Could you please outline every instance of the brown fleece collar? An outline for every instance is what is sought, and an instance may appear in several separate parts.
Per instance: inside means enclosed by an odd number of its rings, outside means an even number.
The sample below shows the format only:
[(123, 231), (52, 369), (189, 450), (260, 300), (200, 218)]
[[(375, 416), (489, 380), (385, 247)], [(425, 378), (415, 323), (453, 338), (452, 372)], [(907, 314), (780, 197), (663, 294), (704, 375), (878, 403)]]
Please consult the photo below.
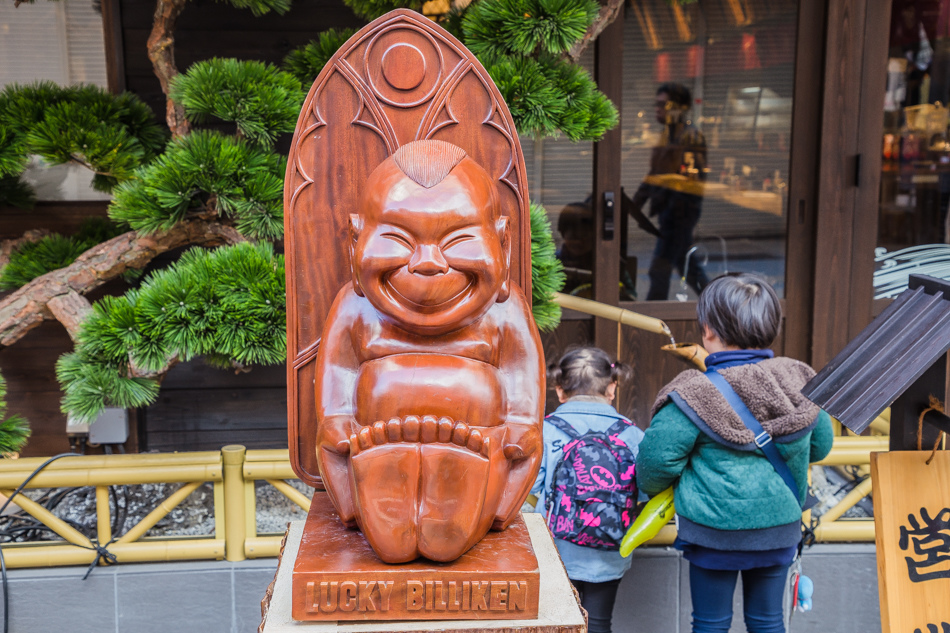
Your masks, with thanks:
[[(801, 394), (801, 389), (816, 373), (805, 363), (785, 357), (777, 357), (756, 363), (723, 369), (719, 372), (729, 383), (768, 433), (776, 438), (795, 434), (814, 424), (820, 409)], [(745, 445), (753, 443), (754, 435), (744, 424), (739, 416), (705, 375), (696, 369), (683, 372), (661, 390), (653, 406), (653, 416), (666, 403), (671, 392), (676, 392), (713, 432), (730, 444)]]

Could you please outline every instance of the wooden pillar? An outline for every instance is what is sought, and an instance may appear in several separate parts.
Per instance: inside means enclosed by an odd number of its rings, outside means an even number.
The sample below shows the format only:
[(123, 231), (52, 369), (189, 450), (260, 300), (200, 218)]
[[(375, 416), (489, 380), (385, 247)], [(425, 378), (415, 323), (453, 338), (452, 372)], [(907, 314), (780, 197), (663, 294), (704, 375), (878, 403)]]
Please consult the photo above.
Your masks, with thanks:
[(870, 321), (872, 295), (873, 251), (876, 244), (880, 167), (880, 147), (883, 124), (882, 106), (885, 87), (890, 0), (829, 0), (826, 41), (822, 108), (815, 252), (815, 285), (812, 312), (811, 362), (817, 368), (823, 366)]

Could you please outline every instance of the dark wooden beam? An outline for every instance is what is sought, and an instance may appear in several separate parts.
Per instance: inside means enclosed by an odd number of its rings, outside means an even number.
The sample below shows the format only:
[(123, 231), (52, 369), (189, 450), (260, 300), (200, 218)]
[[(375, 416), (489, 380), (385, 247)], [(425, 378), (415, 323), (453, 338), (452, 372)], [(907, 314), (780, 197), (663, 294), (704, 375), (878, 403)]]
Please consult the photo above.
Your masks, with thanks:
[(126, 89), (123, 35), (120, 4), (119, 0), (101, 0), (101, 8), (103, 20), (103, 30), (106, 60), (107, 83), (109, 91), (115, 94), (123, 93)]

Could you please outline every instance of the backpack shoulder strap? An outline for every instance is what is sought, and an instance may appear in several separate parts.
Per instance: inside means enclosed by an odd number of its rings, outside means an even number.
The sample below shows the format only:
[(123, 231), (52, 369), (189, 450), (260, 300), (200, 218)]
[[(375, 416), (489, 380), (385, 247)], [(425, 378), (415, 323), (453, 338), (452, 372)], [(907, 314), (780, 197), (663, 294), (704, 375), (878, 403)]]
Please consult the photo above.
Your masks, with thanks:
[(777, 473), (795, 496), (796, 502), (800, 499), (798, 486), (786, 462), (781, 456), (770, 435), (764, 429), (729, 383), (716, 370), (708, 370), (704, 373), (725, 398), (727, 402), (736, 412), (747, 428), (755, 435), (754, 442), (762, 451)]
[(619, 417), (615, 423), (608, 428), (605, 432), (606, 436), (618, 435), (634, 424), (632, 421), (624, 417)]
[(581, 435), (565, 420), (553, 414), (545, 416), (544, 420), (551, 423), (556, 428), (568, 435), (572, 439), (576, 439)]

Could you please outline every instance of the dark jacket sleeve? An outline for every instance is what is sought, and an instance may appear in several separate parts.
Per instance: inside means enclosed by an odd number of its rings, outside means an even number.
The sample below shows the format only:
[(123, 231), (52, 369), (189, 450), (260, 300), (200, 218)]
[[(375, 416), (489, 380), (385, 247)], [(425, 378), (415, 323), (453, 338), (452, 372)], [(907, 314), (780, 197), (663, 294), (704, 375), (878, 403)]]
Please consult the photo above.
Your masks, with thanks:
[(669, 402), (656, 413), (640, 444), (637, 462), (637, 480), (639, 489), (652, 496), (673, 485), (682, 473), (699, 436), (700, 431), (679, 409), (674, 403)]

